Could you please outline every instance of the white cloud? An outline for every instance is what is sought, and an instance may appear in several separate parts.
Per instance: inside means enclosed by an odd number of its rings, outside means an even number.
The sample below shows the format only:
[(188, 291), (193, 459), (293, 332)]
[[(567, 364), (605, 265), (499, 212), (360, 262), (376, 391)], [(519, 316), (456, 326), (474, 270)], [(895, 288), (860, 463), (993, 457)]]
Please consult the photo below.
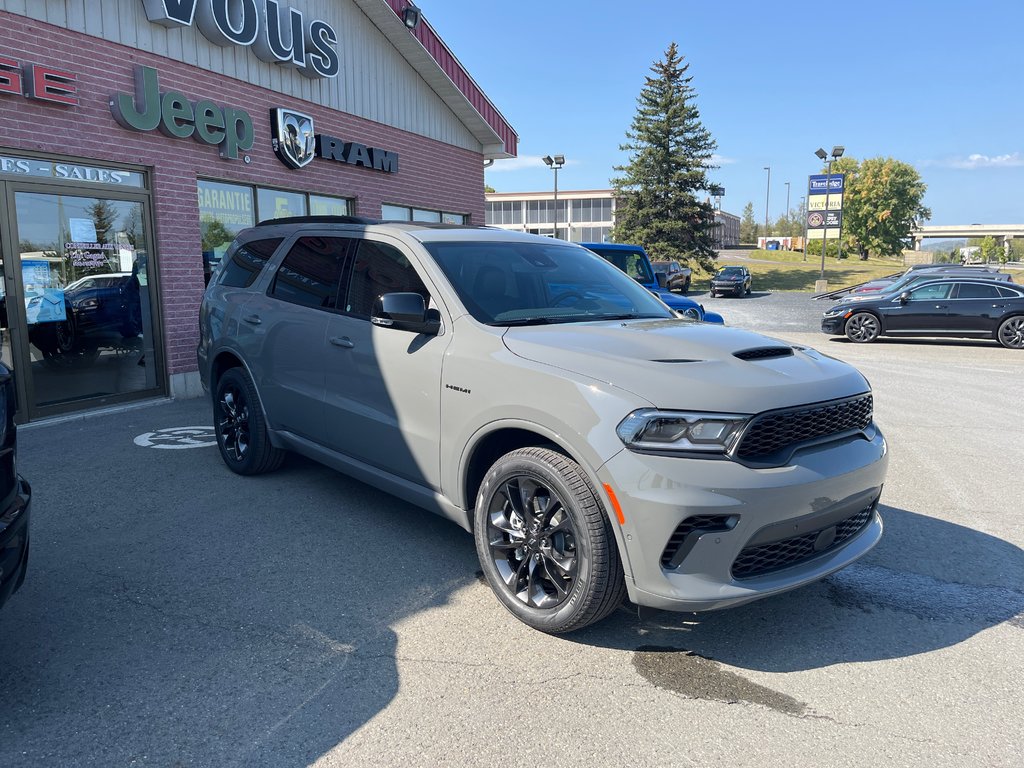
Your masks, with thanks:
[[(485, 169), (489, 172), (520, 171), (519, 170), (540, 168), (547, 169), (546, 165), (543, 161), (542, 156), (523, 155), (514, 158), (504, 159), (496, 159), (494, 163)], [(579, 163), (571, 159), (567, 159), (565, 165), (576, 165)]]
[(727, 165), (733, 164), (737, 162), (734, 158), (727, 157), (716, 154), (712, 154), (709, 162), (712, 165), (718, 166)]
[(930, 164), (959, 169), (972, 170), (982, 168), (995, 168), (1024, 167), (1024, 155), (1019, 151), (1014, 153), (992, 156), (977, 153), (966, 156), (953, 157)]

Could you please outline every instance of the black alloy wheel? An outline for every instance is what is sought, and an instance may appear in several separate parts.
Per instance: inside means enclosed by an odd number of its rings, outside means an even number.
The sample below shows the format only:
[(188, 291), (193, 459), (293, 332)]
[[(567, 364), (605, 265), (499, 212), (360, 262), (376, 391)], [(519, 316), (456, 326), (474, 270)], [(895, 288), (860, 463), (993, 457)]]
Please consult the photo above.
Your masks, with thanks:
[(215, 430), (221, 455), (226, 465), (234, 472), (244, 475), (260, 474), (279, 468), (285, 456), (285, 451), (275, 448), (271, 445), (255, 388), (247, 374), (240, 368), (232, 368), (225, 372), (218, 381), (214, 396), (214, 414)]
[(481, 487), (475, 507), (474, 532), (478, 554), (486, 580), (505, 607), (526, 624), (551, 634), (576, 630), (604, 618), (623, 601), (625, 588), (622, 566), (609, 521), (589, 481), (577, 463), (562, 454), (546, 448), (524, 448), (505, 455), (494, 464)]
[(1015, 316), (1006, 319), (1001, 323), (997, 332), (997, 337), (999, 341), (1004, 347), (1012, 349), (1024, 349), (1024, 316)]
[(868, 343), (873, 341), (879, 336), (880, 330), (880, 324), (878, 318), (872, 314), (867, 312), (861, 312), (855, 314), (847, 320), (845, 327), (845, 334), (852, 341), (858, 343)]

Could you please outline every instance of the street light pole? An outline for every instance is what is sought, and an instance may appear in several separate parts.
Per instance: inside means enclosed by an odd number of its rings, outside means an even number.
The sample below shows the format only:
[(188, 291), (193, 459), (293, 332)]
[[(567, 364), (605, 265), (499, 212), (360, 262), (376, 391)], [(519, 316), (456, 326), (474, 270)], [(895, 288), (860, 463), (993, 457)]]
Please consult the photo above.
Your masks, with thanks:
[(787, 222), (788, 227), (790, 223), (790, 182), (785, 182), (786, 190), (786, 212), (785, 214)]
[(771, 170), (770, 165), (762, 168), (767, 171), (766, 198), (765, 221), (765, 237), (769, 237), (769, 210), (770, 188), (770, 182)]
[(560, 154), (553, 157), (549, 155), (543, 158), (543, 162), (551, 168), (554, 172), (554, 209), (553, 213), (554, 229), (554, 238), (558, 239), (557, 227), (558, 225), (558, 170), (564, 166), (565, 160), (565, 156)]
[[(820, 279), (824, 280), (825, 253), (826, 253), (827, 240), (829, 205), (831, 167), (833, 162), (838, 159), (844, 154), (845, 148), (840, 145), (834, 145), (830, 157), (822, 147), (815, 151), (815, 155), (822, 161), (827, 161), (826, 178), (826, 189), (824, 219), (824, 226), (822, 230), (822, 246)], [(841, 225), (840, 223), (839, 233), (838, 254), (841, 254)]]

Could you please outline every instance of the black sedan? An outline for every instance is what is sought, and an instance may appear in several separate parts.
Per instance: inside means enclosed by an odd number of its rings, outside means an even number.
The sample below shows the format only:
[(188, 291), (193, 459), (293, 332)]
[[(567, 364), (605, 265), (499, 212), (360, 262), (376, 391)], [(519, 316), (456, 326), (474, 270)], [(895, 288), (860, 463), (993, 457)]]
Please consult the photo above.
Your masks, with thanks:
[(926, 282), (904, 291), (887, 293), (881, 296), (843, 300), (824, 314), (820, 330), (831, 335), (845, 335), (852, 341), (860, 343), (872, 342), (882, 335), (894, 336), (964, 337), (997, 339), (1005, 348), (1024, 349), (1024, 289), (1012, 284), (977, 279), (961, 278)]
[(0, 498), (0, 575), (0, 607), (21, 586), (27, 570), (29, 547), (29, 518), (31, 502), (31, 492), (27, 483), (16, 473), (16, 427), (14, 421), (16, 402), (14, 382), (11, 372), (4, 364), (0, 362)]

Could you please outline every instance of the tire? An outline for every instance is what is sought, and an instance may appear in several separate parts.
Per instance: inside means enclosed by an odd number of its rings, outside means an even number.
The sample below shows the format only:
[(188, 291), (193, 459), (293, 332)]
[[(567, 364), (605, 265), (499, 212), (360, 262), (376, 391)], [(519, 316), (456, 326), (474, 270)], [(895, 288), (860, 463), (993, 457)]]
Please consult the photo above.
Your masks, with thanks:
[(221, 456), (228, 468), (240, 475), (256, 475), (276, 470), (284, 460), (286, 452), (271, 445), (255, 387), (247, 373), (241, 368), (236, 367), (227, 370), (219, 379), (214, 390), (213, 402), (215, 431)]
[(603, 619), (624, 601), (625, 589), (623, 570), (610, 522), (591, 483), (577, 463), (559, 452), (537, 447), (515, 450), (500, 458), (489, 470), (478, 493), (474, 514), (474, 538), (483, 573), (493, 592), (506, 609), (525, 624), (541, 631), (554, 634), (577, 630)]
[(996, 336), (998, 340), (1004, 347), (1012, 349), (1024, 349), (1024, 316), (1016, 316), (1005, 319), (999, 326)]
[(847, 338), (856, 343), (869, 343), (874, 341), (880, 335), (880, 320), (874, 315), (867, 312), (859, 312), (850, 317), (847, 321), (844, 328), (845, 334)]
[(750, 285), (748, 285), (745, 292), (747, 296), (751, 295), (752, 289)]

